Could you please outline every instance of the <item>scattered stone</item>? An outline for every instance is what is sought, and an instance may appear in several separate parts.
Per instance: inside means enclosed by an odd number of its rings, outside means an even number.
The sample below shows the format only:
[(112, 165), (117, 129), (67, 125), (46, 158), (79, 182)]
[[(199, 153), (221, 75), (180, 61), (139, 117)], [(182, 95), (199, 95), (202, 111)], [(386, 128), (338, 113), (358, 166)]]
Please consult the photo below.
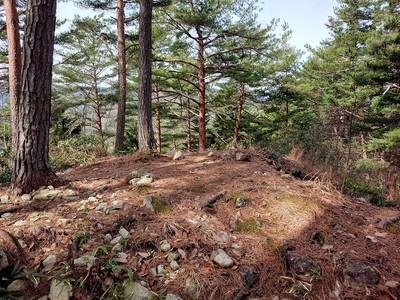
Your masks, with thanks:
[(168, 272), (165, 268), (163, 264), (159, 264), (161, 265), (158, 265), (156, 270), (157, 272), (157, 274), (162, 275), (164, 276), (168, 274)]
[(171, 246), (167, 240), (164, 240), (160, 242), (160, 247), (163, 252), (167, 252), (171, 250)]
[(373, 236), (368, 235), (364, 237), (366, 238), (372, 242), (373, 243), (377, 243), (378, 242), (378, 238), (377, 240), (374, 236)]
[(293, 270), (298, 274), (304, 275), (308, 273), (321, 273), (321, 268), (318, 263), (314, 260), (293, 251), (287, 251), (286, 256), (288, 264), (289, 269)]
[(224, 151), (221, 156), (224, 160), (233, 160), (235, 157), (235, 152), (228, 151)]
[(154, 182), (154, 178), (152, 177), (143, 177), (139, 179), (136, 183), (138, 185), (142, 185), (149, 184), (153, 182)]
[(370, 287), (378, 283), (379, 283), (379, 277), (373, 268), (367, 265), (360, 261), (356, 260), (349, 260), (346, 264), (344, 271), (343, 269), (344, 279), (344, 285), (347, 287), (357, 289), (365, 289), (366, 286)]
[[(21, 229), (16, 229), (14, 232), (14, 237), (18, 238), (16, 239), (23, 238), (24, 236), (24, 235), (23, 231), (19, 230)], [(15, 222), (14, 225), (15, 227)]]
[(284, 178), (291, 179), (292, 177), (292, 175), (290, 174), (282, 174), (281, 177)]
[(29, 246), (27, 244), (24, 240), (21, 239), (19, 239), (17, 240), (19, 244), (21, 247), (21, 248), (25, 249)]
[(110, 243), (112, 240), (112, 235), (108, 233), (108, 234), (105, 235), (104, 240), (105, 243)]
[(212, 151), (211, 151), (206, 155), (209, 157), (214, 157), (215, 155), (216, 154)]
[(136, 171), (132, 171), (127, 177), (127, 182), (132, 185), (139, 184), (145, 184), (150, 183), (154, 181), (153, 176), (153, 174), (145, 171), (143, 170), (134, 170)]
[(233, 261), (226, 253), (226, 252), (220, 249), (218, 251), (219, 253), (215, 256), (216, 257), (212, 260), (222, 267), (227, 268), (229, 268), (233, 266)]
[(80, 196), (79, 198), (79, 195), (63, 195), (62, 198), (63, 200), (68, 201), (75, 201), (79, 200)]
[(259, 282), (260, 278), (259, 272), (253, 267), (245, 267), (247, 266), (240, 268), (239, 273), (241, 277), (243, 284), (245, 288), (252, 288)]
[(336, 230), (343, 230), (343, 226), (341, 224), (337, 223), (332, 227)]
[(22, 279), (18, 279), (13, 281), (8, 285), (7, 290), (7, 291), (14, 292), (24, 291), (25, 290), (27, 286), (25, 282), (26, 281), (20, 280)]
[(31, 195), (29, 194), (24, 194), (21, 196), (21, 200), (25, 202), (28, 201), (32, 200), (31, 199)]
[(12, 225), (19, 227), (26, 225), (27, 222), (24, 220), (20, 220), (16, 222)]
[(153, 197), (149, 195), (146, 195), (144, 198), (143, 203), (145, 207), (149, 209), (153, 212), (155, 212), (155, 211), (154, 207), (152, 203), (153, 201)]
[(236, 161), (246, 161), (246, 162), (250, 161), (251, 157), (250, 154), (246, 153), (239, 152), (235, 154)]
[(236, 199), (235, 203), (235, 207), (238, 208), (242, 207), (246, 204), (246, 200), (242, 198), (241, 199), (240, 197)]
[(109, 242), (113, 245), (117, 244), (119, 243), (124, 241), (122, 240), (124, 240), (122, 236), (118, 236), (114, 238)]
[(61, 218), (62, 219), (58, 219), (57, 223), (62, 225), (66, 225), (70, 223), (71, 223), (72, 220), (71, 219)]
[(397, 288), (400, 284), (398, 281), (387, 281), (386, 283), (385, 281), (385, 286), (386, 286), (390, 288)]
[(97, 211), (101, 211), (106, 212), (106, 211), (108, 208), (107, 204), (102, 202), (100, 203), (99, 203), (95, 209)]
[(94, 196), (89, 196), (91, 197), (88, 197), (87, 201), (91, 202), (95, 202), (99, 200)]
[(173, 294), (167, 294), (166, 298), (164, 299), (167, 300), (184, 300), (178, 296), (177, 296)]
[(112, 201), (112, 207), (115, 211), (116, 210), (122, 209), (122, 202), (119, 200), (116, 200)]
[(40, 191), (33, 196), (33, 200), (54, 200), (61, 192), (60, 190), (48, 189), (44, 189)]
[(54, 279), (53, 279), (51, 283), (49, 296), (50, 300), (68, 300), (72, 297), (73, 293), (73, 289), (71, 285), (65, 282)]
[(104, 184), (100, 186), (96, 191), (99, 193), (101, 193), (105, 191), (109, 188), (107, 184)]
[(121, 227), (119, 230), (119, 234), (123, 237), (121, 238), (127, 239), (130, 235), (130, 234), (125, 228)]
[(1, 203), (8, 204), (9, 202), (9, 196), (8, 195), (4, 195), (0, 197), (0, 201)]
[(170, 264), (172, 261), (176, 261), (180, 258), (180, 254), (175, 252), (169, 252), (167, 256), (167, 260)]
[(124, 298), (122, 299), (129, 300), (148, 300), (153, 299), (153, 295), (150, 290), (143, 286), (139, 283), (137, 282), (128, 282), (124, 289)]
[(184, 155), (183, 155), (182, 151), (179, 150), (175, 152), (172, 158), (172, 160), (180, 160), (184, 159)]
[(1, 271), (6, 268), (10, 266), (10, 265), (6, 252), (2, 249), (0, 249), (0, 271)]
[(5, 213), (1, 215), (1, 218), (5, 218), (4, 219), (8, 218), (12, 218), (13, 216), (13, 214), (11, 213)]
[(174, 260), (170, 262), (170, 266), (173, 271), (175, 271), (179, 269), (180, 267), (181, 266), (177, 263), (178, 262)]
[(51, 269), (57, 261), (57, 256), (52, 254), (53, 255), (50, 255), (44, 259), (42, 263), (44, 267), (44, 270), (47, 271)]
[(236, 215), (232, 217), (231, 218), (229, 222), (229, 230), (232, 232), (236, 231), (238, 222), (238, 218)]
[(115, 244), (112, 249), (111, 251), (114, 253), (118, 253), (123, 251), (123, 247), (122, 245), (118, 243), (119, 244)]
[(189, 298), (192, 299), (198, 299), (199, 295), (199, 287), (196, 281), (192, 278), (188, 278), (185, 283), (185, 286), (184, 291)]
[(85, 266), (92, 263), (92, 262), (96, 260), (96, 257), (92, 255), (84, 255), (76, 259), (74, 259), (74, 265), (78, 267), (83, 266)]

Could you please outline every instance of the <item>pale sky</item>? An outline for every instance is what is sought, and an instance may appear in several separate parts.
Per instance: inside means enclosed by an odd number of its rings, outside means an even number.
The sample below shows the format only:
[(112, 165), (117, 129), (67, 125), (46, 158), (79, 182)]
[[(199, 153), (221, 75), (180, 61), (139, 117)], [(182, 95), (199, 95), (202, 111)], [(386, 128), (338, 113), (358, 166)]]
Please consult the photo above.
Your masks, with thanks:
[[(268, 24), (272, 18), (279, 18), (282, 22), (287, 22), (294, 33), (291, 40), (292, 45), (300, 49), (304, 50), (304, 45), (309, 44), (312, 46), (318, 46), (321, 41), (329, 36), (328, 31), (325, 25), (328, 21), (328, 17), (334, 15), (333, 8), (338, 6), (337, 0), (259, 0), (264, 3), (260, 3), (262, 10), (259, 14), (259, 19), (262, 24)], [(58, 2), (58, 17), (71, 19), (76, 14), (82, 14), (80, 8), (76, 8), (72, 3)]]
[(334, 16), (333, 8), (339, 6), (336, 0), (261, 0), (264, 2), (261, 6), (263, 10), (259, 13), (260, 17), (259, 18), (262, 23), (267, 23), (273, 18), (279, 18), (281, 23), (286, 22), (288, 23), (293, 32), (291, 43), (298, 48), (304, 50), (304, 45), (309, 44), (314, 47), (319, 45), (322, 40), (329, 37), (328, 30), (325, 25), (327, 22), (329, 16)]

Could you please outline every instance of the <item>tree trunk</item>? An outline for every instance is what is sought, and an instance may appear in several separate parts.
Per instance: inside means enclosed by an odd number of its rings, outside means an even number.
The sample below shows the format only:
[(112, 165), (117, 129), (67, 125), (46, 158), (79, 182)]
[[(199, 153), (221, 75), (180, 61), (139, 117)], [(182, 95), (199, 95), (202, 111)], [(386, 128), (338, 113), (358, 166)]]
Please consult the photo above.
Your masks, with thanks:
[(121, 152), (124, 148), (124, 138), (125, 124), (126, 102), (126, 57), (125, 52), (126, 48), (125, 43), (124, 7), (123, 0), (117, 0), (117, 21), (118, 43), (118, 76), (119, 92), (116, 133), (115, 150), (116, 153)]
[(152, 98), (152, 52), (152, 37), (151, 33), (152, 27), (152, 8), (153, 0), (140, 0), (139, 27), (139, 78), (138, 101), (138, 137), (139, 151), (149, 151), (154, 149), (154, 140), (152, 122), (151, 102)]
[(17, 130), (17, 123), (20, 94), (21, 94), (21, 50), (19, 28), (19, 20), (16, 5), (16, 1), (12, 0), (5, 0), (4, 3), (6, 19), (7, 36), (8, 44), (8, 53), (9, 75), (9, 89), (11, 112), (12, 141), (12, 152), (15, 154), (17, 148), (16, 144)]
[(232, 145), (235, 149), (237, 147), (237, 143), (239, 135), (240, 125), (242, 116), (242, 112), (244, 103), (245, 95), (245, 83), (240, 83), (240, 88), (239, 99), (237, 110), (237, 114), (235, 124), (234, 133), (233, 138)]
[(203, 38), (202, 38), (200, 30), (197, 30), (199, 35), (198, 44), (199, 42), (198, 54), (199, 72), (198, 70), (199, 88), (199, 94), (198, 98), (199, 106), (199, 116), (198, 114), (199, 122), (199, 152), (202, 153), (206, 151), (206, 94), (205, 71), (205, 61), (204, 57), (205, 47)]
[(154, 87), (154, 99), (156, 103), (156, 131), (157, 129), (156, 140), (157, 152), (160, 153), (161, 153), (161, 130), (160, 111), (160, 106), (159, 93), (158, 84), (155, 84)]
[(28, 0), (26, 4), (26, 17), (24, 35), (22, 62), (21, 94), (18, 115), (16, 149), (11, 186), (14, 193), (29, 193), (33, 190), (45, 185), (61, 183), (51, 170), (49, 164), (49, 133), (51, 93), (52, 70), (56, 13), (56, 0)]
[(97, 69), (95, 68), (94, 67), (92, 77), (93, 75), (93, 90), (94, 94), (93, 95), (94, 109), (96, 117), (96, 125), (98, 133), (99, 139), (102, 149), (104, 149), (104, 135), (102, 123), (102, 115), (101, 110), (100, 97), (98, 89), (98, 84)]
[(187, 111), (187, 117), (186, 115), (187, 121), (187, 130), (186, 128), (187, 134), (187, 146), (188, 152), (190, 152), (192, 151), (191, 134), (191, 105), (190, 101), (191, 101), (188, 97), (187, 100), (187, 107), (186, 105)]

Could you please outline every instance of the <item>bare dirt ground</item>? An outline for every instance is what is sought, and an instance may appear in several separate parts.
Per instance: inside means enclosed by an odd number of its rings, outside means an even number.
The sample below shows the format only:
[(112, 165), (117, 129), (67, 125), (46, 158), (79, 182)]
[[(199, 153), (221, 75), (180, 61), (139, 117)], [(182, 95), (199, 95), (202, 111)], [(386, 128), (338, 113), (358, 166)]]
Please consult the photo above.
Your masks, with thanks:
[[(95, 163), (66, 170), (58, 175), (70, 181), (69, 185), (56, 189), (61, 191), (54, 200), (24, 200), (19, 197), (12, 197), (0, 204), (0, 227), (21, 240), (27, 267), (20, 270), (25, 286), (20, 299), (38, 299), (49, 294), (50, 284), (54, 277), (73, 286), (73, 299), (123, 299), (124, 286), (130, 277), (146, 286), (157, 299), (164, 299), (168, 293), (186, 299), (377, 299), (400, 299), (400, 249), (399, 208), (380, 208), (346, 196), (313, 181), (302, 181), (274, 169), (261, 154), (253, 152), (250, 161), (223, 160), (220, 156), (188, 155), (182, 160), (174, 161), (165, 156), (143, 157), (138, 155), (101, 159)], [(144, 170), (153, 174), (154, 182), (143, 185), (129, 185), (126, 177), (134, 170)], [(116, 250), (105, 235), (115, 238), (122, 227), (130, 233)], [(87, 253), (97, 258), (97, 263), (80, 266), (73, 261)], [(223, 250), (234, 264), (223, 267), (213, 260)], [(154, 212), (143, 204), (147, 195), (161, 203)], [(0, 288), (5, 288), (14, 278), (9, 268), (0, 283)], [(354, 260), (368, 267), (363, 270), (350, 270)], [(174, 253), (178, 267), (172, 266), (168, 260), (168, 253)], [(57, 259), (49, 265), (42, 261), (54, 254)], [(205, 207), (204, 203), (216, 194), (215, 203)], [(166, 239), (171, 249), (166, 251), (160, 246)], [(188, 281), (195, 283), (191, 293)], [(1, 194), (8, 193), (5, 186)]]

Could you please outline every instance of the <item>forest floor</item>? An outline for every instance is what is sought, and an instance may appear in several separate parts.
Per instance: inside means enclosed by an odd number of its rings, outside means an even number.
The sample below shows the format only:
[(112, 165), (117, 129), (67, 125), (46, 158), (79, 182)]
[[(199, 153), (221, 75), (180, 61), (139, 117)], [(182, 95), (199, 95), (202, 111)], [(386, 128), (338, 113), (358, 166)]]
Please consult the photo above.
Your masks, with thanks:
[[(360, 199), (344, 196), (335, 190), (314, 181), (299, 180), (274, 168), (261, 153), (251, 152), (250, 162), (223, 158), (222, 152), (217, 152), (212, 156), (191, 154), (178, 161), (166, 156), (143, 156), (137, 155), (99, 159), (94, 163), (66, 170), (58, 175), (70, 183), (66, 186), (54, 189), (50, 187), (28, 196), (7, 196), (7, 186), (1, 189), (0, 218), (0, 249), (9, 251), (7, 266), (0, 250), (0, 299), (10, 297), (12, 290), (19, 290), (21, 299), (122, 299), (270, 299), (400, 299), (400, 213), (398, 208), (383, 208), (373, 206)], [(154, 182), (141, 184), (128, 184), (132, 172), (147, 179), (152, 176)], [(11, 250), (5, 230), (13, 235), (10, 241), (18, 240), (24, 249)], [(10, 263), (19, 256), (23, 262), (20, 266)]]

